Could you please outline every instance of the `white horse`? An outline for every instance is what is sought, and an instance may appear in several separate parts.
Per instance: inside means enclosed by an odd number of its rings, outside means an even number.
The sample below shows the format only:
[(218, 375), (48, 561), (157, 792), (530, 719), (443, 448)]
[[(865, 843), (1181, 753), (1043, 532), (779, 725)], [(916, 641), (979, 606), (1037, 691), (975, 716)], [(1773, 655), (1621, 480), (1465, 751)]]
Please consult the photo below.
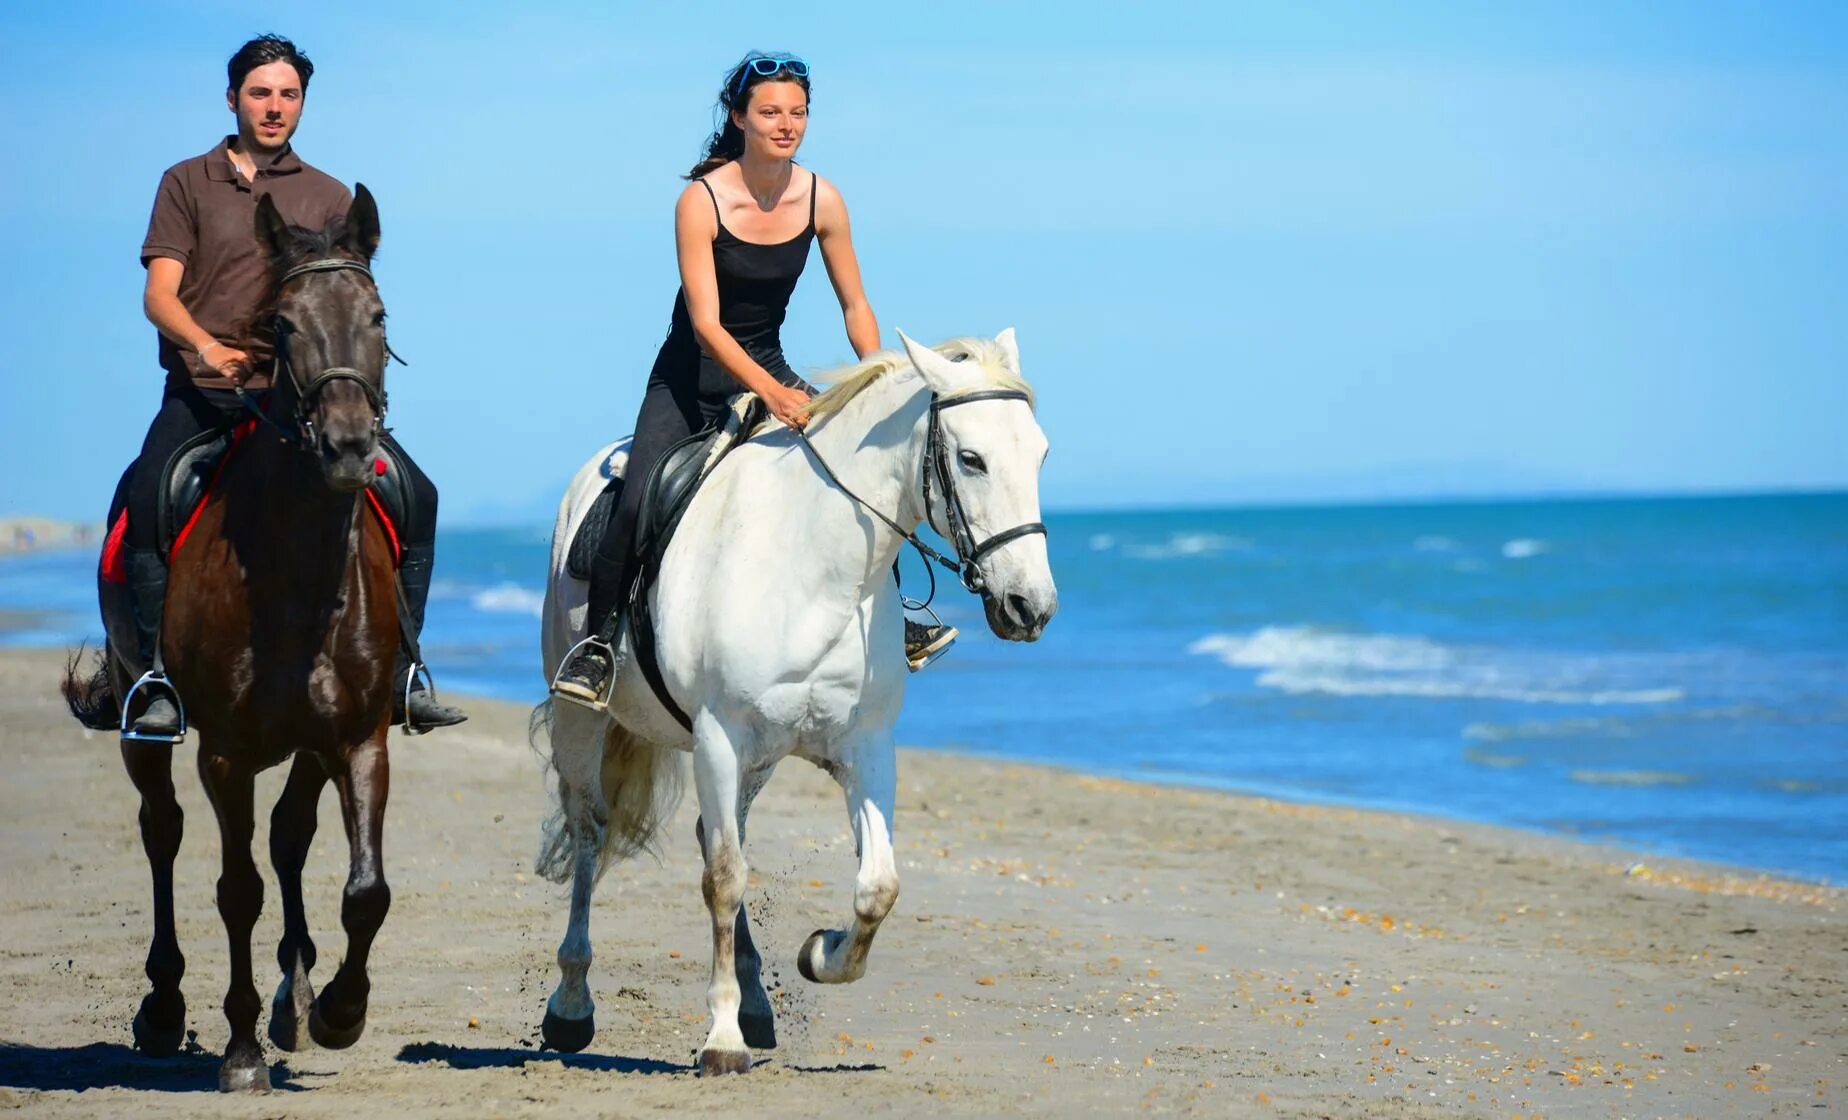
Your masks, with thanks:
[[(593, 887), (607, 864), (647, 847), (680, 793), (676, 750), (692, 752), (705, 868), (701, 887), (712, 918), (711, 1028), (700, 1055), (702, 1073), (744, 1072), (752, 1064), (747, 1046), (774, 1047), (773, 1017), (742, 902), (748, 875), (742, 848), (747, 810), (779, 760), (794, 754), (826, 770), (843, 788), (860, 859), (848, 928), (814, 932), (799, 949), (798, 968), (812, 982), (844, 984), (862, 976), (870, 943), (899, 894), (890, 830), (897, 780), (893, 732), (908, 676), (893, 563), (906, 538), (924, 519), (956, 544), (966, 584), (981, 591), (990, 628), (1005, 640), (1036, 641), (1058, 605), (1039, 513), (1038, 474), (1047, 450), (1010, 328), (992, 340), (966, 337), (928, 349), (903, 336), (904, 352), (886, 352), (841, 372), (835, 386), (812, 401), (808, 449), (786, 428), (759, 435), (723, 458), (695, 496), (667, 550), (649, 602), (656, 627), (659, 666), (669, 694), (692, 723), (691, 733), (656, 699), (639, 668), (625, 627), (607, 713), (549, 700), (534, 713), (535, 745), (548, 729), (557, 809), (544, 828), (538, 871), (572, 886), (568, 929), (557, 954), (562, 977), (548, 1004), (542, 1034), (554, 1049), (580, 1050), (594, 1034), (588, 920)], [(543, 664), (548, 681), (587, 628), (587, 585), (566, 571), (568, 546), (604, 482), (613, 444), (580, 470), (563, 499), (555, 529), (543, 626)]]

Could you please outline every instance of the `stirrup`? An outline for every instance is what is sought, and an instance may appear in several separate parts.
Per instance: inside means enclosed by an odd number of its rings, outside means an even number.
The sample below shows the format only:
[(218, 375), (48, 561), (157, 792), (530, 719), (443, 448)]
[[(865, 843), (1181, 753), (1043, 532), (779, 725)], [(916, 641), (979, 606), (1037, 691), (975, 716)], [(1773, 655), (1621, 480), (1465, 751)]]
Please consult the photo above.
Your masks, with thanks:
[[(550, 694), (555, 698), (570, 703), (599, 714), (606, 714), (617, 674), (615, 652), (611, 644), (603, 640), (593, 632), (570, 648), (561, 660), (559, 667), (549, 685)], [(601, 649), (607, 656), (611, 667), (602, 691), (594, 699), (583, 696), (580, 692), (561, 690), (561, 677), (580, 652), (591, 647)]]
[(407, 674), (402, 697), (402, 704), (404, 715), (402, 730), (408, 737), (427, 733), (431, 728), (414, 726), (410, 716), (411, 698), (420, 674), (431, 697), (435, 700), (436, 694), (433, 676), (421, 661), (412, 660)]
[[(177, 690), (163, 671), (151, 668), (131, 685), (121, 703), (119, 735), (123, 741), (156, 743), (173, 746), (185, 739), (187, 727), (184, 705)], [(163, 691), (173, 701), (178, 717), (176, 731), (170, 735), (136, 731), (128, 715), (134, 698), (145, 689)]]
[(909, 672), (915, 673), (931, 666), (954, 646), (956, 639), (955, 629), (946, 625), (928, 603), (908, 599), (901, 595), (901, 603), (906, 609), (920, 611), (929, 615), (934, 626), (950, 633), (949, 639), (917, 661), (913, 661), (908, 647), (905, 652)]

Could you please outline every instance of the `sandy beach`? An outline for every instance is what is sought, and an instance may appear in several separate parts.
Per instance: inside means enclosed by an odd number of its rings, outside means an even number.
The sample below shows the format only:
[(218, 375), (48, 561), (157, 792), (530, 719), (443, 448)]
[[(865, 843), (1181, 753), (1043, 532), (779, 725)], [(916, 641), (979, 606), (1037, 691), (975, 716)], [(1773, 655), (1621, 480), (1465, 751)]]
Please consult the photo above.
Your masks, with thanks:
[[(921, 750), (903, 754), (897, 825), (902, 895), (860, 984), (822, 989), (800, 980), (791, 958), (804, 935), (848, 912), (854, 858), (839, 795), (824, 775), (796, 762), (782, 768), (752, 813), (750, 906), (779, 1012), (780, 1046), (746, 1077), (701, 1082), (688, 1065), (703, 1035), (708, 945), (689, 799), (660, 859), (621, 865), (603, 882), (593, 922), (598, 1037), (578, 1056), (539, 1051), (537, 1031), (565, 918), (563, 890), (530, 873), (545, 798), (519, 706), (474, 700), (466, 727), (392, 744), (395, 775), (385, 845), (394, 906), (376, 947), (369, 1033), (350, 1051), (272, 1052), (274, 1094), (226, 1100), (214, 1092), (227, 958), (215, 905), (218, 835), (184, 747), (175, 774), (187, 820), (176, 894), (193, 1048), (173, 1060), (144, 1060), (128, 1046), (150, 928), (148, 876), (135, 823), (137, 802), (110, 737), (83, 732), (54, 692), (61, 653), (0, 650), (0, 751), (20, 765), (0, 788), (1, 957), (7, 1016), (0, 1033), (0, 1107), (49, 1116), (365, 1116), (717, 1114), (1375, 1116), (1818, 1116), (1839, 1114), (1848, 1051), (1845, 892), (1485, 826), (1148, 786)], [(344, 944), (337, 917), (346, 848), (330, 794), (307, 872), (308, 905), (327, 978)], [(256, 938), (260, 990), (272, 991), (279, 912), (273, 880)], [(281, 789), (280, 769), (259, 780), (262, 805)]]

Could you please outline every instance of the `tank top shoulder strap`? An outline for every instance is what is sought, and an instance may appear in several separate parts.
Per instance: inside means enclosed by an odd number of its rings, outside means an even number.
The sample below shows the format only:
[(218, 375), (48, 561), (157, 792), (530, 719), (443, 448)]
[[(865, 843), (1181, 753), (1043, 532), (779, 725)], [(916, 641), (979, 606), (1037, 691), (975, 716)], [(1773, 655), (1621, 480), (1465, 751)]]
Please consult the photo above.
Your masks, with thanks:
[(706, 190), (712, 202), (716, 220), (722, 229), (722, 219), (717, 201), (716, 196), (706, 178), (702, 176), (694, 181), (701, 184)]
[(816, 196), (818, 192), (818, 176), (811, 170), (811, 195), (809, 212), (808, 231), (813, 232), (815, 228), (816, 208)]

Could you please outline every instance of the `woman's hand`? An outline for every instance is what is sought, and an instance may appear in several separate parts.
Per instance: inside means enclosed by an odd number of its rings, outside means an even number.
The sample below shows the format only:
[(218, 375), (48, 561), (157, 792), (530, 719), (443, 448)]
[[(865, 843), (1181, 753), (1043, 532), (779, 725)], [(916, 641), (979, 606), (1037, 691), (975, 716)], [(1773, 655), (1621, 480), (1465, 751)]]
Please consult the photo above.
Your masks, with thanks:
[(759, 393), (772, 415), (789, 427), (799, 430), (805, 427), (809, 419), (807, 410), (810, 397), (805, 392), (782, 385), (778, 383)]

